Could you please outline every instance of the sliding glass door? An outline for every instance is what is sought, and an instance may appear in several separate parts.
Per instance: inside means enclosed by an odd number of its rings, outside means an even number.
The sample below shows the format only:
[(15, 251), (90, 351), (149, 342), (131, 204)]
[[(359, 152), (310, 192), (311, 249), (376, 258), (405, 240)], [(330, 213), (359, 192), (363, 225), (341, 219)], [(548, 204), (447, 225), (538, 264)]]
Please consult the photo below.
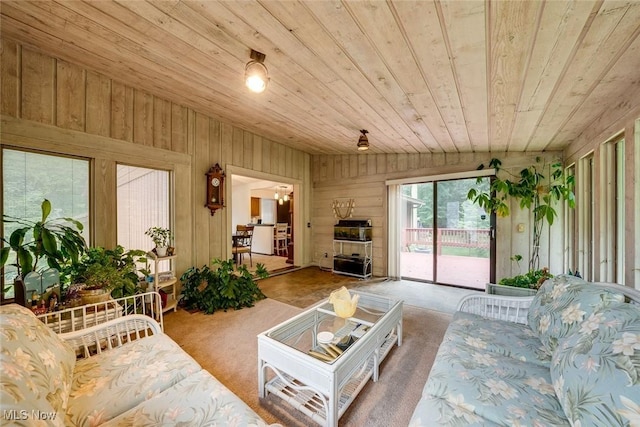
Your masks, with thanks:
[(467, 199), (467, 194), (470, 188), (488, 188), (490, 181), (489, 177), (437, 181), (402, 185), (400, 189), (401, 197), (400, 205), (401, 217), (399, 234), (401, 246), (400, 253), (400, 276), (405, 279), (438, 283), (480, 289), (484, 289), (486, 283), (492, 281), (494, 264), (493, 255), (493, 217)]

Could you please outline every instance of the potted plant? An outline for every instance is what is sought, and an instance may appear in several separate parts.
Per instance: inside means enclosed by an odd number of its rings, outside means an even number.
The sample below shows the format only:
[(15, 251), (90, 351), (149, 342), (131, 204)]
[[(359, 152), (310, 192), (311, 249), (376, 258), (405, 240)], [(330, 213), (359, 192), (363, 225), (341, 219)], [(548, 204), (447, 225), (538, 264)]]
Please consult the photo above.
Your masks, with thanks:
[(548, 267), (536, 270), (531, 270), (526, 273), (502, 279), (496, 284), (488, 283), (486, 289), (487, 293), (509, 296), (528, 296), (535, 295), (542, 284), (548, 279), (554, 277), (549, 272)]
[(65, 271), (70, 277), (73, 284), (81, 284), (85, 285), (78, 291), (85, 304), (107, 300), (111, 297), (118, 298), (125, 296), (132, 295), (144, 290), (139, 287), (139, 280), (137, 264), (146, 262), (145, 252), (141, 250), (133, 250), (125, 251), (123, 247), (119, 245), (114, 249), (106, 249), (102, 247), (89, 248), (79, 262), (69, 266)]
[(88, 304), (100, 302), (108, 300), (111, 296), (111, 292), (124, 286), (124, 279), (122, 275), (115, 265), (95, 263), (88, 266), (84, 273), (83, 279), (84, 287), (78, 291), (84, 305)]
[[(221, 309), (225, 311), (230, 308), (239, 309), (252, 306), (255, 301), (266, 298), (257, 285), (255, 279), (243, 264), (234, 272), (234, 260), (223, 261), (215, 258), (213, 265), (217, 268), (212, 269), (205, 265), (201, 268), (192, 267), (183, 274), (180, 279), (182, 283), (181, 302), (188, 309), (197, 309), (209, 314)], [(256, 274), (257, 278), (265, 278), (269, 275), (263, 264), (257, 264)]]
[[(534, 294), (537, 290), (536, 285), (541, 276), (549, 273), (545, 268), (541, 269), (539, 265), (539, 251), (541, 235), (545, 222), (552, 225), (557, 215), (555, 205), (561, 201), (566, 201), (570, 208), (575, 207), (574, 184), (574, 177), (565, 175), (562, 164), (558, 162), (548, 165), (540, 157), (536, 157), (535, 164), (521, 170), (519, 174), (515, 175), (501, 169), (502, 162), (494, 157), (488, 165), (496, 170), (496, 177), (486, 191), (473, 188), (468, 193), (467, 198), (482, 207), (488, 212), (493, 212), (502, 217), (508, 216), (510, 212), (507, 202), (510, 198), (515, 198), (518, 202), (521, 209), (529, 209), (533, 212), (532, 244), (528, 266), (530, 271), (516, 279), (499, 282), (507, 285), (517, 283), (522, 284), (522, 281), (531, 281), (524, 287), (532, 289)], [(518, 262), (523, 258), (517, 254), (512, 260), (519, 257)], [(486, 166), (482, 164), (477, 169), (482, 169)]]
[(171, 230), (161, 227), (151, 227), (145, 231), (145, 234), (149, 236), (153, 241), (155, 245), (155, 251), (158, 256), (161, 257), (167, 256), (167, 249), (170, 245), (170, 242), (173, 237)]

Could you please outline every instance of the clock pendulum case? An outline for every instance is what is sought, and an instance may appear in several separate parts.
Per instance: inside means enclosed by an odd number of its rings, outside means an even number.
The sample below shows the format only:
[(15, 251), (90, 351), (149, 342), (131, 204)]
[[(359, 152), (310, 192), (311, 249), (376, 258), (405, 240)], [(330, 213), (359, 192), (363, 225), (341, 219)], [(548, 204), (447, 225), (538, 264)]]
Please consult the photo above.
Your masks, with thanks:
[(214, 215), (215, 211), (224, 207), (224, 184), (225, 174), (217, 162), (206, 174), (207, 180), (206, 189), (207, 187), (207, 201), (205, 207), (211, 210), (211, 215)]

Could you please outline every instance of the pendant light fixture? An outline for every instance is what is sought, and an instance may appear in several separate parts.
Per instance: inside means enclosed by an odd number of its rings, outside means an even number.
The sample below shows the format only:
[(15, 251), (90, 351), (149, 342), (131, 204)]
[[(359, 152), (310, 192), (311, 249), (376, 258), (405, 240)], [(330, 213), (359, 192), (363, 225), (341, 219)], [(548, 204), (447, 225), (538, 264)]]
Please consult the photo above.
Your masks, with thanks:
[(369, 132), (365, 129), (361, 129), (363, 130), (360, 130), (361, 134), (358, 141), (357, 145), (357, 149), (360, 151), (364, 151), (369, 149), (369, 143), (368, 139), (366, 135)]
[(288, 192), (289, 192), (288, 186), (282, 185), (278, 187), (277, 187), (274, 195), (274, 199), (278, 201), (279, 205), (283, 205), (283, 203), (289, 201), (289, 196)]
[(248, 62), (245, 67), (245, 83), (248, 88), (255, 93), (262, 93), (266, 88), (269, 81), (268, 70), (264, 64), (265, 54), (252, 49), (250, 55), (251, 61)]

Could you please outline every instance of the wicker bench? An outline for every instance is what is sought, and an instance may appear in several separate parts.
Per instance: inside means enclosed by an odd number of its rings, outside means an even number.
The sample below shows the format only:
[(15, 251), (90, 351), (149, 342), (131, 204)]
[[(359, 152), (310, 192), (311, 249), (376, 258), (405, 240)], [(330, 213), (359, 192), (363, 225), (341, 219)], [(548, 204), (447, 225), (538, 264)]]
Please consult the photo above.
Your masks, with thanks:
[(534, 297), (503, 297), (495, 295), (475, 295), (463, 298), (447, 330), (410, 423), (411, 427), (442, 425), (471, 426), (515, 425), (559, 426), (566, 425), (628, 425), (640, 403), (640, 321), (640, 291), (618, 285), (586, 282), (572, 276), (561, 275), (548, 280)]

